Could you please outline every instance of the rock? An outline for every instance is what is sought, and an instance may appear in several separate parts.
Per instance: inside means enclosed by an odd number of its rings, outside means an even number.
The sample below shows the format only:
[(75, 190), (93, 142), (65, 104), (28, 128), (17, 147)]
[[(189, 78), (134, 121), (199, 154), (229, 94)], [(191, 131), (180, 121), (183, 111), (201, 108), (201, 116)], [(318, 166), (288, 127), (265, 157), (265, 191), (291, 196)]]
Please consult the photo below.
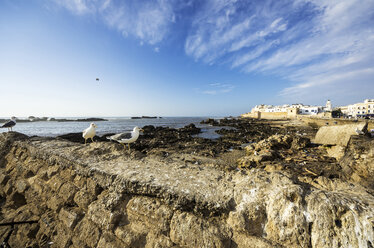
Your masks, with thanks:
[(1, 185), (5, 185), (9, 179), (9, 176), (4, 173), (0, 173), (0, 183)]
[(80, 247), (85, 247), (86, 245), (89, 247), (101, 247), (97, 245), (101, 235), (100, 229), (92, 222), (86, 218), (83, 218), (75, 228), (73, 232), (77, 234), (73, 236), (72, 241), (75, 246)]
[(145, 247), (147, 243), (149, 244), (150, 242), (147, 242), (146, 239), (147, 234), (142, 230), (139, 232), (136, 231), (128, 225), (126, 226), (120, 226), (116, 228), (115, 233), (116, 237), (118, 237), (123, 243), (125, 248), (126, 247)]
[(300, 150), (305, 148), (309, 146), (310, 146), (311, 142), (309, 138), (304, 137), (300, 136), (296, 136), (295, 138), (294, 136), (291, 146), (292, 149)]
[(291, 143), (293, 139), (290, 135), (273, 135), (268, 138), (260, 141), (250, 146), (246, 146), (247, 155), (252, 155), (252, 154), (255, 150), (256, 152), (266, 150), (271, 150), (288, 149), (291, 147)]
[(69, 209), (62, 208), (59, 213), (59, 219), (62, 221), (66, 228), (71, 229), (73, 229), (78, 222), (80, 218), (81, 214), (75, 209)]
[(374, 190), (374, 140), (370, 138), (363, 136), (353, 136), (348, 146), (345, 154), (340, 161), (346, 176), (352, 180), (352, 181), (357, 182), (366, 187), (368, 187)]
[(205, 221), (193, 215), (188, 213), (184, 213), (176, 212), (173, 217), (171, 221), (170, 228), (171, 229), (170, 234), (171, 241), (183, 247), (198, 247), (196, 246), (205, 247), (227, 247), (230, 242), (224, 237), (227, 236), (222, 233), (223, 230), (219, 227)]
[(319, 129), (317, 133), (313, 142), (318, 144), (331, 145), (337, 145), (345, 147), (347, 146), (350, 139), (352, 135), (356, 135), (359, 134), (355, 131), (358, 130), (361, 132), (367, 133), (367, 128), (368, 124), (366, 123), (362, 123), (358, 124), (352, 124), (332, 126), (324, 126), (320, 128)]
[[(57, 138), (63, 139), (66, 140), (73, 142), (84, 144), (84, 139), (82, 136), (82, 132), (78, 132), (80, 133), (70, 133), (62, 135), (57, 136)], [(109, 142), (109, 140), (105, 138), (110, 135), (108, 133), (108, 135), (101, 137), (97, 136), (97, 135), (93, 137), (93, 138), (95, 142), (100, 141), (105, 142)], [(89, 141), (86, 143), (90, 143)]]
[[(188, 131), (150, 126), (142, 139), (134, 145), (134, 150), (143, 153), (159, 150), (162, 159), (149, 156), (137, 159), (116, 149), (116, 144), (100, 142), (86, 146), (60, 139), (30, 138), (20, 141), (7, 134), (0, 134), (0, 165), (1, 185), (0, 189), (1, 219), (5, 221), (37, 219), (38, 223), (31, 227), (16, 227), (10, 238), (12, 247), (46, 247), (50, 245), (58, 247), (368, 247), (373, 246), (374, 197), (373, 140), (364, 136), (352, 136), (345, 155), (339, 162), (327, 155), (325, 147), (309, 145), (307, 139), (299, 139), (290, 131), (274, 134), (271, 126), (261, 128), (261, 123), (252, 120), (240, 121), (228, 119), (222, 123), (236, 125), (235, 130), (227, 131), (229, 135), (218, 141), (212, 141), (191, 137)], [(250, 132), (256, 133), (257, 137), (246, 150), (226, 151), (226, 155), (240, 151), (239, 155), (249, 160), (253, 165), (240, 169), (225, 170), (223, 157), (203, 157), (204, 152), (215, 152), (216, 155), (236, 145), (240, 146)], [(0, 228), (0, 241), (7, 234)], [(250, 125), (260, 126), (254, 130), (250, 129)], [(151, 140), (156, 145), (165, 147), (152, 147)], [(29, 187), (23, 187), (23, 180)], [(191, 153), (179, 153), (183, 150)]]
[(186, 132), (190, 134), (190, 135), (199, 134), (201, 131), (201, 129), (196, 127), (195, 125), (191, 123), (192, 124), (187, 125), (184, 127), (179, 129), (179, 131), (184, 132)]
[(131, 199), (127, 205), (128, 218), (131, 222), (135, 223), (139, 223), (140, 226), (149, 230), (158, 230), (162, 232), (169, 232), (169, 224), (173, 213), (171, 209), (166, 206), (162, 204), (156, 199), (145, 197), (137, 197), (132, 199)]
[(48, 200), (47, 204), (48, 208), (49, 208), (55, 211), (55, 212), (59, 212), (61, 208), (64, 204), (64, 200), (61, 197), (57, 196), (53, 196)]
[(246, 156), (238, 160), (239, 167), (243, 168), (248, 167), (255, 166), (261, 164), (261, 162), (270, 161), (271, 161), (277, 158), (278, 156), (277, 152), (273, 150), (263, 150), (265, 151), (256, 152), (256, 153), (249, 156)]
[[(138, 247), (153, 248), (174, 248), (176, 247), (174, 243), (171, 240), (171, 239), (163, 234), (161, 234), (152, 232), (147, 235), (145, 243), (145, 246), (140, 246)], [(131, 246), (134, 247), (136, 246)]]
[(16, 183), (16, 188), (18, 193), (24, 193), (25, 191), (29, 186), (27, 182), (28, 181), (22, 180), (18, 180)]
[(112, 234), (107, 232), (102, 235), (97, 245), (97, 247), (113, 248), (126, 247), (116, 236)]
[(217, 120), (210, 118), (209, 119), (201, 121), (200, 124), (205, 124), (214, 125), (218, 125), (219, 123)]
[(89, 193), (87, 190), (84, 189), (77, 192), (74, 197), (74, 201), (77, 205), (83, 209), (86, 209), (90, 204), (92, 202), (96, 199), (96, 195), (94, 194)]

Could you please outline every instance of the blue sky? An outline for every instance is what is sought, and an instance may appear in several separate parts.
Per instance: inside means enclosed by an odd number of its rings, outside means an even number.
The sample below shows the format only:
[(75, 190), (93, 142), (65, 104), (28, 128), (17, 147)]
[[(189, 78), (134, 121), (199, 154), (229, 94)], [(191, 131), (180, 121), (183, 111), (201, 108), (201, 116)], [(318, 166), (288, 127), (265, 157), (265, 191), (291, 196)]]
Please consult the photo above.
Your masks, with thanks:
[(0, 116), (123, 116), (146, 115), (175, 116), (217, 116), (240, 115), (259, 103), (272, 104), (299, 103), (322, 105), (330, 98), (335, 106), (359, 102), (367, 98), (374, 98), (374, 0), (294, 0), (290, 1), (266, 0), (247, 1), (233, 0), (156, 0), (152, 1), (128, 0), (0, 0)]

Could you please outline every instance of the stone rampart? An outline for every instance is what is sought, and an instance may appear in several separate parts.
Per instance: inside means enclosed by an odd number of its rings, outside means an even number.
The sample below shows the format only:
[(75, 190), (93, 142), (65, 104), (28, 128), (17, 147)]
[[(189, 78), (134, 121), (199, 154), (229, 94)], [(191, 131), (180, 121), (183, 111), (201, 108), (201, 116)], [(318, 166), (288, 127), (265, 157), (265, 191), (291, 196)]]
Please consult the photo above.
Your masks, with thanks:
[[(15, 133), (0, 134), (0, 201), (1, 207), (0, 222), (36, 220), (35, 224), (16, 225), (9, 240), (10, 247), (234, 247), (372, 247), (374, 243), (373, 220), (374, 196), (359, 184), (353, 184), (337, 179), (330, 180), (321, 176), (312, 180), (303, 177), (295, 178), (285, 172), (268, 172), (260, 170), (224, 172), (213, 167), (187, 165), (180, 161), (163, 162), (146, 158), (138, 159), (131, 158), (112, 144), (99, 142), (87, 145), (78, 144), (51, 138), (31, 138)], [(0, 231), (1, 241), (9, 233), (10, 227), (1, 226)]]

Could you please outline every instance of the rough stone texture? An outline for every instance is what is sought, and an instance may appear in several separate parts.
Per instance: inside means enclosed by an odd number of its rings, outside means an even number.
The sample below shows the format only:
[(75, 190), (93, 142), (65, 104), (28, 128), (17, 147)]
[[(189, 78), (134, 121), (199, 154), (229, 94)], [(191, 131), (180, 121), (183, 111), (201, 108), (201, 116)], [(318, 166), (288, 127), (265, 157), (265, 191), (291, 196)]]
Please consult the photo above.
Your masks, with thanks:
[[(112, 144), (100, 142), (84, 145), (54, 139), (30, 138), (14, 133), (0, 134), (0, 201), (1, 207), (0, 222), (27, 220), (38, 220), (37, 224), (16, 227), (8, 242), (13, 247), (215, 247), (374, 247), (374, 231), (373, 144), (372, 140), (353, 139), (348, 146), (349, 151), (342, 160), (345, 173), (340, 177), (332, 177), (328, 174), (309, 175), (300, 173), (295, 175), (288, 170), (254, 168), (250, 170), (223, 171), (212, 166), (186, 165), (180, 161), (165, 162), (148, 158), (136, 160), (130, 158)], [(293, 141), (283, 136), (271, 141), (263, 141), (263, 147), (271, 146), (273, 150), (282, 149), (286, 152), (292, 147), (297, 151), (308, 141)], [(10, 228), (0, 226), (0, 237), (2, 241)], [(283, 164), (267, 164), (275, 167)]]
[(315, 137), (314, 142), (315, 143), (327, 145), (336, 145), (345, 147), (347, 146), (352, 135), (357, 135), (357, 134), (356, 130), (363, 131), (361, 132), (367, 133), (367, 123), (361, 123), (357, 124), (352, 124), (333, 126), (326, 126), (320, 127)]
[(345, 156), (341, 160), (340, 164), (341, 164), (346, 175), (348, 175), (351, 180), (369, 188), (374, 190), (374, 140), (371, 138), (357, 136), (353, 136), (351, 141), (348, 147)]

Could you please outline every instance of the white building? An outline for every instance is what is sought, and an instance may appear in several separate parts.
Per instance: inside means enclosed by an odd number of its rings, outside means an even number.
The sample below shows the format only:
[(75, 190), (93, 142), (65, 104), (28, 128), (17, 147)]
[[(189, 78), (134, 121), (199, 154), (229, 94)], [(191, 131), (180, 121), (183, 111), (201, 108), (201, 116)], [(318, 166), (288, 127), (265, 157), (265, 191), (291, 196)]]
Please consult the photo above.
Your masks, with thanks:
[(347, 106), (344, 106), (340, 108), (343, 114), (347, 117), (358, 118), (356, 117), (374, 116), (374, 99), (365, 99), (364, 102), (352, 104)]
[(303, 106), (299, 108), (299, 114), (304, 115), (316, 115), (321, 112), (322, 112), (322, 107), (320, 106), (311, 106), (305, 105), (307, 106)]
[(332, 105), (330, 100), (329, 99), (326, 103), (325, 111), (332, 111)]
[[(260, 104), (262, 105), (256, 105), (253, 109), (252, 107), (251, 113), (259, 112), (263, 112), (267, 113), (272, 112), (270, 113), (282, 112), (286, 112), (286, 113), (291, 109), (296, 109), (298, 110), (298, 114), (303, 115), (316, 115), (321, 112), (325, 112), (325, 108), (321, 106), (313, 106), (301, 104), (297, 104), (287, 105), (289, 104), (284, 105), (280, 105), (276, 106), (270, 105)], [(330, 103), (329, 107), (331, 108), (331, 103), (329, 100), (328, 103)]]

